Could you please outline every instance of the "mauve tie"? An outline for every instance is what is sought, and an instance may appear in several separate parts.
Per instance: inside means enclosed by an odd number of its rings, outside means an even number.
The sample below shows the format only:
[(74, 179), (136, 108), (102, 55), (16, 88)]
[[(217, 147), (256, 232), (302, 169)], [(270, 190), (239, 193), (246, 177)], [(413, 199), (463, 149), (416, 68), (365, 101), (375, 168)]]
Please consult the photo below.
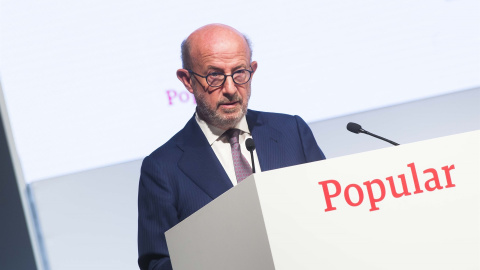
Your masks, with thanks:
[(252, 174), (252, 169), (245, 157), (242, 155), (240, 146), (239, 142), (239, 138), (240, 130), (236, 129), (231, 129), (225, 132), (228, 136), (231, 147), (232, 156), (234, 165), (235, 174), (237, 179), (237, 183), (239, 183), (247, 177)]

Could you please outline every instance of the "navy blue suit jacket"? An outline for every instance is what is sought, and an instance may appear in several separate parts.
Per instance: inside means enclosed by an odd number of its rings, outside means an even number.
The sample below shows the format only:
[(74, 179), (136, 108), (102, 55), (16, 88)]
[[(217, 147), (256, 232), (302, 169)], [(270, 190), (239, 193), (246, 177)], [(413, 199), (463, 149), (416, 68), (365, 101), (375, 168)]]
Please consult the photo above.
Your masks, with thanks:
[[(138, 232), (139, 265), (141, 269), (172, 269), (164, 234), (169, 229), (219, 196), (233, 186), (231, 182), (193, 116), (183, 129), (174, 136), (166, 143), (144, 159), (141, 170), (138, 204), (139, 211)], [(265, 171), (325, 159), (324, 155), (318, 146), (309, 127), (300, 117), (282, 114), (268, 113), (248, 110), (246, 117), (249, 128), (255, 143), (261, 170)]]

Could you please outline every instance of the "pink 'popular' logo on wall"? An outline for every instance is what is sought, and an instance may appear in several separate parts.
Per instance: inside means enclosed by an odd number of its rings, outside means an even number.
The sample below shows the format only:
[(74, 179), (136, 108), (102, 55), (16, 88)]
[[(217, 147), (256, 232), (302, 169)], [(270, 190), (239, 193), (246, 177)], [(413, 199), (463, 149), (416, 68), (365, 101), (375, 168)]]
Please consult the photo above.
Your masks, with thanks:
[(196, 105), (196, 101), (193, 95), (189, 92), (187, 90), (179, 91), (172, 89), (166, 90), (167, 99), (170, 106), (178, 104), (183, 104), (188, 103)]

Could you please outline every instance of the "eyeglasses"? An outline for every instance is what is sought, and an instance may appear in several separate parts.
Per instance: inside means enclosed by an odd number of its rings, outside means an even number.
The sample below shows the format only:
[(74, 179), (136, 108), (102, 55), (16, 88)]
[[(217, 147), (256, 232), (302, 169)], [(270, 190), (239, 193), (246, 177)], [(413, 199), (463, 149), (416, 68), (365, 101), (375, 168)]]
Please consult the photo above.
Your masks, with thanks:
[(209, 73), (208, 75), (204, 76), (201, 75), (196, 73), (191, 70), (188, 69), (188, 72), (200, 77), (205, 78), (208, 85), (212, 87), (218, 87), (222, 86), (225, 82), (227, 77), (231, 76), (233, 80), (233, 82), (240, 85), (245, 84), (249, 81), (253, 72), (249, 70), (245, 69), (238, 70), (229, 75), (217, 72)]

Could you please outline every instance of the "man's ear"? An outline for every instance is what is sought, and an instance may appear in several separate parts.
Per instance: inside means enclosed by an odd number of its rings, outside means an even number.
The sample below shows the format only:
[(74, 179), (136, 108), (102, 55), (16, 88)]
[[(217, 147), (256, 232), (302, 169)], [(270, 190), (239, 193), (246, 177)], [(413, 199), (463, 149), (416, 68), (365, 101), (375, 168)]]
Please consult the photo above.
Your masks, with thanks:
[(193, 94), (192, 79), (191, 81), (190, 73), (185, 69), (178, 69), (176, 73), (177, 74), (177, 78), (183, 83), (185, 87), (189, 92)]
[(258, 66), (257, 62), (255, 61), (254, 60), (251, 64), (252, 71), (255, 72)]

